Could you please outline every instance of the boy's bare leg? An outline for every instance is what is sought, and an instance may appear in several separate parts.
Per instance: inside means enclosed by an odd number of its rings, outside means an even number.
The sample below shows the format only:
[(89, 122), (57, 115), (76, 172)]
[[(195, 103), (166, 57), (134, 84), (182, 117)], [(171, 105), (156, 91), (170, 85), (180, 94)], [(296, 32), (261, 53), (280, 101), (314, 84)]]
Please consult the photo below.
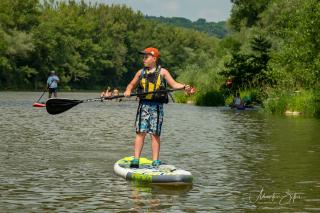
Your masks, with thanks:
[(151, 135), (152, 141), (152, 160), (157, 160), (159, 159), (160, 145), (160, 136), (156, 135)]
[(136, 135), (134, 147), (135, 148), (134, 157), (135, 158), (140, 158), (141, 152), (144, 144), (144, 140), (146, 135), (146, 133), (137, 133)]

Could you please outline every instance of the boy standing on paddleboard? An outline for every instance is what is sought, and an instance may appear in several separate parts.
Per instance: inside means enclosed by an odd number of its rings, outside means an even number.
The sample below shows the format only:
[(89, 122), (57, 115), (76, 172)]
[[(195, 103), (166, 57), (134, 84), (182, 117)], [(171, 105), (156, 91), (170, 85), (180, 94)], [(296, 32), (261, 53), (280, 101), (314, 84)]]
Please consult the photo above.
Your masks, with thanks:
[[(139, 106), (138, 106), (135, 124), (136, 131), (136, 135), (134, 147), (134, 159), (131, 161), (130, 168), (139, 168), (139, 160), (144, 143), (145, 135), (150, 133), (152, 141), (152, 154), (153, 166), (158, 166), (162, 163), (159, 159), (161, 126), (163, 121), (163, 104), (168, 102), (168, 93), (162, 93), (154, 93), (145, 95), (139, 97)], [(168, 70), (163, 68), (157, 64), (160, 54), (157, 48), (149, 47), (138, 53), (143, 54), (144, 68), (139, 70), (136, 74), (133, 79), (128, 85), (124, 94), (126, 97), (130, 97), (131, 91), (137, 87), (139, 93), (145, 93), (154, 92), (158, 90), (166, 90), (167, 83), (172, 89), (184, 89), (187, 93), (191, 93), (191, 86), (176, 82), (171, 75)]]

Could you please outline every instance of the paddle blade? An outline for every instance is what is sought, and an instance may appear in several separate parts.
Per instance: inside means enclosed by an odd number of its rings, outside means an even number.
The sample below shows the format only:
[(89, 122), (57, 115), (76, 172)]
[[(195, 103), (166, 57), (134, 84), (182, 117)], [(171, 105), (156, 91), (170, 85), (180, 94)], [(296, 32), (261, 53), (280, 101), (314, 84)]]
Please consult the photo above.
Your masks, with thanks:
[(52, 98), (54, 99), (49, 99), (46, 103), (46, 109), (48, 113), (53, 115), (58, 114), (64, 112), (73, 107), (84, 101), (78, 100), (62, 99), (56, 98)]

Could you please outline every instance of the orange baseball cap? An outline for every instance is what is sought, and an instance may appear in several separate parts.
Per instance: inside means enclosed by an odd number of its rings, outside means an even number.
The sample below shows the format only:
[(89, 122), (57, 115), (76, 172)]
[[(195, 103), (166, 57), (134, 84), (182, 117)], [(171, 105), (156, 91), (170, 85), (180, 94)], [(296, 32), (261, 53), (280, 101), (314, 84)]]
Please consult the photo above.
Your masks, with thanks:
[(157, 58), (161, 57), (160, 56), (160, 54), (157, 48), (151, 47), (149, 47), (143, 50), (144, 51), (139, 51), (140, 54), (149, 54)]

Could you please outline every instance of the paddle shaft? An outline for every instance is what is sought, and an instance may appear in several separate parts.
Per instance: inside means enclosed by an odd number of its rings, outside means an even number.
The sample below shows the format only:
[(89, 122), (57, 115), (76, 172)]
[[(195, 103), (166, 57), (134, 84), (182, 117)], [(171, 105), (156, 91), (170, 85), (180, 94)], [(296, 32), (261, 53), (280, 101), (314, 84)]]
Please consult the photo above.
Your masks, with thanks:
[(46, 92), (49, 87), (50, 87), (53, 82), (54, 81), (52, 81), (49, 86), (46, 87), (44, 91), (40, 97), (37, 101), (36, 103), (38, 103)]
[[(160, 90), (156, 91), (141, 93), (134, 93), (130, 94), (130, 97), (142, 95), (146, 95), (150, 94), (159, 93), (171, 92), (179, 90), (183, 90), (185, 88), (179, 88), (177, 89)], [(82, 99), (81, 103), (97, 101), (106, 100), (110, 100), (119, 98), (123, 98), (127, 96), (123, 95), (117, 95), (119, 96), (103, 97), (91, 99), (83, 100)]]
[[(117, 96), (107, 97), (93, 98), (95, 99), (79, 100), (61, 99), (57, 98), (49, 99), (46, 103), (46, 108), (48, 113), (53, 115), (62, 113), (77, 105), (81, 103), (85, 103), (90, 102), (105, 100), (109, 100), (126, 97), (125, 95), (119, 95)], [(156, 93), (164, 93), (171, 92), (184, 89), (185, 88), (177, 88), (179, 89), (160, 90), (151, 92), (139, 93), (134, 93), (130, 94), (130, 97), (135, 96), (151, 94)]]

